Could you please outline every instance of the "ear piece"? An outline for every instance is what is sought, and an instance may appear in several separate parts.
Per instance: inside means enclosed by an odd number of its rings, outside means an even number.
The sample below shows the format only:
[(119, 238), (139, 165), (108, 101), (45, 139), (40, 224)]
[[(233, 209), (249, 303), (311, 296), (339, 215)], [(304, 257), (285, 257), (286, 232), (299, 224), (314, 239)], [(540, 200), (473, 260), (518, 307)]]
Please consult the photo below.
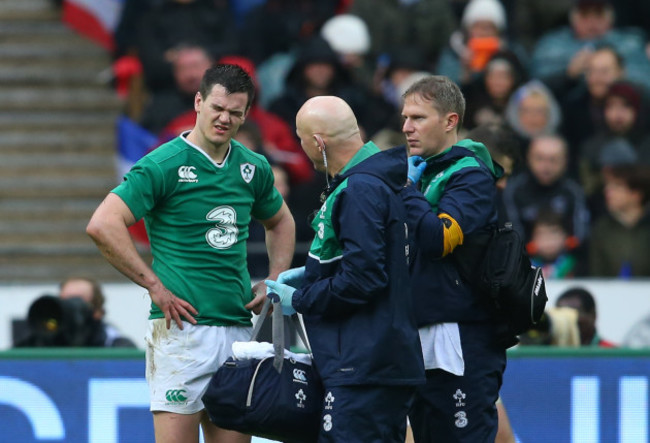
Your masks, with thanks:
[(329, 179), (328, 164), (327, 159), (326, 152), (325, 148), (326, 146), (322, 138), (319, 134), (313, 134), (313, 136), (317, 142), (317, 143), (319, 147), (319, 151), (322, 153), (324, 166), (325, 170), (325, 175), (327, 187), (326, 187), (328, 195), (329, 193), (330, 186)]
[(317, 142), (317, 143), (319, 147), (319, 151), (324, 152), (325, 148), (325, 144), (322, 138), (319, 134), (314, 134), (313, 136)]

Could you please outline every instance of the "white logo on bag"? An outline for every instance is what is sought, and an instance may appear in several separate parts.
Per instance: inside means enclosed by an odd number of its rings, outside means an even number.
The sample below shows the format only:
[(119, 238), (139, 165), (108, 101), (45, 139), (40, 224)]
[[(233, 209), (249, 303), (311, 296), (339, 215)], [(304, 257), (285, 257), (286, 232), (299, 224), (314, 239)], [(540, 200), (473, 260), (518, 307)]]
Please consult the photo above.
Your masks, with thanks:
[(332, 403), (334, 402), (335, 398), (330, 391), (327, 395), (325, 399), (326, 404), (325, 409), (330, 410), (332, 409)]
[(465, 411), (459, 411), (453, 415), (456, 417), (455, 426), (459, 428), (463, 428), (467, 426), (468, 422)]
[(297, 382), (307, 384), (307, 379), (305, 373), (305, 371), (300, 369), (295, 368), (293, 371), (294, 382)]
[(180, 166), (178, 169), (178, 174), (179, 178), (178, 182), (187, 182), (194, 183), (198, 182), (197, 175), (193, 172), (196, 168), (193, 166)]
[(307, 397), (302, 388), (295, 394), (295, 397), (298, 401), (297, 407), (300, 408), (305, 408), (305, 406), (303, 403), (303, 401), (305, 401)]
[(540, 275), (535, 286), (534, 292), (535, 296), (538, 296), (543, 282), (543, 277), (541, 276)]
[(332, 416), (329, 414), (328, 414), (323, 417), (324, 424), (323, 422), (323, 429), (327, 432), (329, 432), (332, 428), (333, 427), (332, 420)]
[(466, 394), (464, 393), (459, 389), (457, 389), (457, 390), (453, 396), (453, 398), (457, 401), (456, 403), (456, 407), (461, 407), (465, 406), (465, 403), (461, 401), (466, 398)]

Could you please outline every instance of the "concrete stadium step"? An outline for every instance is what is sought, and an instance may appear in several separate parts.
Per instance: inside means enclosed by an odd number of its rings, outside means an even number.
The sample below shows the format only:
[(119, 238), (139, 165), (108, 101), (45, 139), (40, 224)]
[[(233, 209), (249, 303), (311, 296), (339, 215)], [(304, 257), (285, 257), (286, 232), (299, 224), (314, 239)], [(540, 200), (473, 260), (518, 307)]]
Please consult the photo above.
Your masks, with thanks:
[(86, 236), (86, 238), (76, 242), (69, 242), (64, 249), (56, 244), (41, 244), (37, 243), (29, 244), (25, 244), (21, 242), (14, 242), (0, 245), (0, 257), (6, 257), (13, 255), (20, 255), (26, 258), (37, 258), (40, 254), (46, 257), (53, 256), (72, 256), (77, 255), (85, 257), (92, 256), (100, 254), (96, 246), (90, 237)]
[(104, 197), (111, 189), (115, 187), (116, 182), (114, 176), (100, 177), (95, 176), (69, 177), (63, 176), (57, 177), (23, 176), (24, 177), (0, 177), (0, 198), (10, 197), (13, 198), (30, 198), (37, 197), (44, 198), (48, 197), (65, 198), (97, 198)]
[(72, 245), (85, 243), (88, 237), (85, 232), (85, 224), (81, 225), (75, 229), (57, 229), (64, 226), (53, 223), (49, 229), (45, 226), (41, 226), (32, 224), (26, 224), (27, 227), (31, 225), (31, 229), (9, 232), (9, 229), (13, 227), (8, 225), (6, 230), (4, 227), (4, 223), (0, 223), (0, 246), (7, 245), (20, 244), (22, 248), (27, 248), (32, 245), (42, 245), (44, 244), (61, 249), (65, 249)]
[[(18, 237), (10, 238), (6, 233), (16, 234), (17, 236), (26, 235), (55, 233), (60, 234), (72, 234), (77, 237), (82, 234), (85, 236), (85, 229), (88, 220), (85, 220), (75, 217), (75, 219), (69, 220), (51, 220), (47, 218), (41, 219), (19, 220), (1, 220), (0, 223), (0, 243), (7, 243), (16, 242)], [(5, 238), (2, 236), (8, 236)]]
[[(12, 244), (0, 245), (0, 282), (23, 282), (60, 281), (61, 277), (76, 273), (91, 275), (101, 281), (127, 281), (125, 277), (111, 265), (107, 261), (101, 254), (90, 238), (86, 237), (84, 241), (69, 244), (64, 246), (48, 244)], [(151, 255), (147, 249), (138, 250), (147, 263), (151, 263)]]
[(4, 45), (11, 44), (51, 45), (55, 41), (59, 44), (65, 44), (69, 46), (84, 47), (90, 48), (93, 45), (95, 54), (101, 54), (105, 52), (104, 50), (88, 40), (80, 37), (75, 31), (71, 29), (59, 20), (44, 22), (37, 21), (3, 20), (0, 16), (0, 38)]
[(109, 132), (114, 133), (115, 123), (119, 116), (119, 112), (108, 113), (105, 111), (60, 111), (55, 113), (47, 112), (35, 112), (30, 110), (14, 111), (9, 112), (0, 110), (0, 131), (5, 132), (9, 131), (38, 132), (50, 131), (63, 132), (71, 131), (85, 133)]
[[(5, 44), (9, 39), (32, 38), (42, 38), (42, 36), (46, 36), (50, 37), (55, 35), (60, 38), (69, 38), (75, 42), (79, 40), (75, 32), (59, 20), (49, 21), (44, 22), (32, 20), (8, 20), (0, 18), (0, 36)], [(0, 14), (2, 14), (2, 6), (0, 6)], [(4, 5), (6, 0), (0, 3)]]
[(42, 220), (50, 220), (54, 221), (67, 220), (89, 220), (93, 212), (100, 203), (104, 196), (83, 199), (83, 198), (72, 199), (55, 197), (41, 197), (38, 196), (30, 198), (21, 198), (9, 197), (0, 199), (0, 219), (8, 223), (17, 221)]
[[(71, 62), (81, 62), (90, 58), (94, 59), (107, 60), (109, 59), (108, 55), (100, 48), (90, 42), (79, 43), (71, 44), (65, 41), (60, 41), (56, 37), (36, 44), (32, 42), (25, 42), (3, 43), (0, 47), (0, 56), (4, 62), (29, 62), (49, 60), (53, 60)], [(111, 63), (107, 63), (107, 68)]]
[(111, 56), (107, 51), (68, 28), (61, 20), (61, 13), (52, 0), (0, 0), (0, 282), (21, 282), (58, 281), (64, 276), (76, 272), (85, 273), (106, 281), (125, 281), (124, 277), (103, 258), (92, 241), (85, 233), (85, 227), (93, 212), (107, 194), (118, 182), (114, 168), (116, 122), (124, 106), (110, 85)]
[(61, 12), (55, 5), (53, 1), (49, 0), (2, 0), (0, 3), (0, 20), (20, 20), (47, 21), (60, 20)]
[(58, 248), (42, 248), (34, 247), (25, 252), (26, 247), (12, 248), (4, 248), (0, 246), (0, 282), (58, 282), (65, 276), (75, 273), (90, 275), (101, 281), (125, 281), (125, 277), (109, 264), (93, 244), (79, 248), (69, 248), (63, 252)]
[(0, 86), (0, 110), (7, 111), (24, 111), (28, 110), (57, 112), (62, 111), (96, 111), (100, 110), (113, 111), (122, 107), (122, 102), (112, 91), (108, 90), (105, 84), (98, 82), (93, 85), (74, 87), (67, 86), (41, 87)]
[(67, 67), (61, 65), (57, 66), (36, 65), (28, 66), (7, 66), (0, 65), (0, 83), (7, 85), (17, 85), (21, 86), (34, 85), (73, 85), (82, 86), (95, 83), (104, 84), (105, 72), (96, 66), (77, 66), (75, 70), (71, 70)]
[(3, 44), (0, 48), (0, 54), (12, 61), (21, 59), (25, 61), (37, 62), (45, 60), (56, 60), (66, 56), (74, 56), (81, 61), (86, 58), (102, 60), (110, 62), (112, 55), (92, 41), (82, 37), (59, 22), (55, 23), (39, 23), (4, 21), (0, 21), (0, 40)]
[(33, 155), (27, 156), (19, 152), (13, 153), (7, 153), (0, 151), (0, 175), (5, 176), (9, 174), (22, 175), (27, 172), (31, 172), (37, 169), (39, 173), (52, 173), (56, 171), (62, 171), (67, 174), (71, 170), (79, 169), (89, 173), (107, 173), (106, 161), (108, 159), (104, 153), (84, 152), (80, 152), (68, 154), (63, 154), (47, 152), (43, 153), (33, 153)]
[(62, 166), (58, 168), (54, 166), (19, 166), (14, 168), (10, 167), (0, 166), (0, 184), (10, 185), (14, 182), (18, 186), (27, 188), (31, 186), (39, 187), (42, 185), (50, 186), (50, 182), (58, 182), (61, 184), (56, 184), (52, 183), (51, 186), (61, 186), (59, 187), (85, 185), (87, 181), (97, 180), (98, 185), (100, 181), (110, 182), (111, 180), (115, 181), (115, 174), (105, 168), (78, 167), (78, 168)]
[(60, 85), (84, 86), (95, 83), (102, 83), (103, 74), (99, 72), (94, 68), (79, 68), (73, 71), (63, 68), (59, 68), (27, 67), (13, 66), (15, 67), (0, 67), (0, 82), (6, 85), (28, 86), (31, 85), (37, 86), (46, 85), (61, 86)]
[(14, 149), (21, 149), (25, 151), (35, 148), (35, 150), (51, 149), (53, 153), (57, 149), (70, 152), (99, 152), (114, 153), (116, 140), (114, 131), (107, 130), (100, 132), (83, 133), (48, 131), (43, 131), (30, 133), (20, 132), (9, 132), (3, 131), (0, 135), (0, 156), (2, 152), (16, 151)]

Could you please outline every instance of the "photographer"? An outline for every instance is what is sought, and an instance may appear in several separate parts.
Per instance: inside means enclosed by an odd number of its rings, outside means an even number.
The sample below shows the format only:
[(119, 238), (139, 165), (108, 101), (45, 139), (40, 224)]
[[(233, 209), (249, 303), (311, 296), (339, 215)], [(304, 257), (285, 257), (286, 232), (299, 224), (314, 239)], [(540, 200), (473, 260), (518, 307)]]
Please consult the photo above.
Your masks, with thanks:
[(61, 283), (59, 296), (44, 294), (33, 302), (28, 311), (27, 319), (28, 335), (15, 343), (15, 347), (137, 347), (130, 339), (123, 337), (115, 327), (104, 322), (105, 311), (104, 306), (105, 298), (100, 286), (95, 280), (84, 277), (69, 277)]

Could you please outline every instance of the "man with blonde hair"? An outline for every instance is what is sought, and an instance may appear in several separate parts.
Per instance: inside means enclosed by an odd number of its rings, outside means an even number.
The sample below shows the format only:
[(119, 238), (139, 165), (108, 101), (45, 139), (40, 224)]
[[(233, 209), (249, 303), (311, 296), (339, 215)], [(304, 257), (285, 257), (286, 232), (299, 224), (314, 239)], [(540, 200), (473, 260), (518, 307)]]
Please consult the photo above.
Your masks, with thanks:
[[(491, 231), (497, 223), (495, 182), (503, 173), (502, 169), (493, 163), (487, 148), (482, 144), (469, 139), (459, 140), (458, 131), (461, 126), (465, 109), (465, 100), (458, 86), (445, 76), (430, 76), (415, 83), (404, 94), (403, 129), (410, 152), (408, 177), (411, 183), (403, 192), (407, 207), (409, 231), (414, 237), (411, 270), (415, 307), (426, 371), (427, 384), (418, 388), (413, 408), (409, 414), (415, 442), (494, 442), (498, 425), (496, 404), (506, 363), (505, 348), (514, 343), (503, 321), (498, 316), (488, 294), (479, 292), (462, 272), (454, 253), (473, 237)], [(421, 191), (415, 189), (420, 182)]]

